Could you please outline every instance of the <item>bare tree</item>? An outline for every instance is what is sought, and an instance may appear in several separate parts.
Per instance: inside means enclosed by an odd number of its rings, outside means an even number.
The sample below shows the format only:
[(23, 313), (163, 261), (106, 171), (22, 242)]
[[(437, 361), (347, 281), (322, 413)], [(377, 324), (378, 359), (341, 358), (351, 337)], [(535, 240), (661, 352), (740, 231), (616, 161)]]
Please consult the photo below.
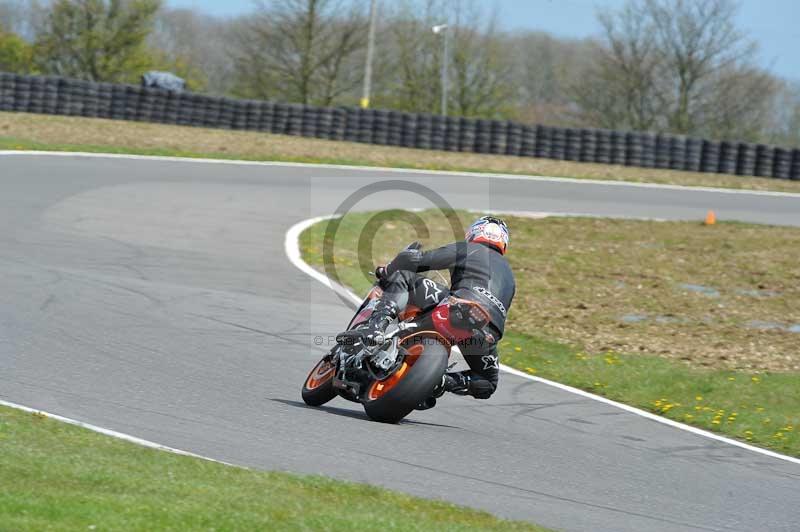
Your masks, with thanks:
[(613, 128), (648, 129), (655, 127), (658, 116), (657, 87), (658, 55), (653, 23), (646, 15), (646, 7), (635, 3), (629, 3), (620, 12), (600, 14), (599, 19), (604, 30), (605, 40), (604, 46), (596, 45), (593, 53), (595, 60), (588, 70), (588, 79), (576, 80), (572, 90), (585, 118), (591, 123), (603, 127)]
[(334, 0), (274, 0), (260, 3), (258, 11), (249, 19), (240, 21), (233, 53), (237, 81), (236, 92), (242, 95), (269, 98), (275, 97), (307, 104), (331, 105), (341, 96), (357, 87), (361, 80), (361, 68), (356, 58), (365, 46), (366, 32), (366, 19), (360, 5)]
[(512, 61), (509, 84), (516, 119), (525, 121), (551, 125), (563, 125), (571, 119), (572, 100), (568, 88), (576, 85), (586, 79), (584, 74), (594, 63), (595, 44), (587, 40), (576, 40), (560, 39), (543, 32), (517, 32), (503, 38), (506, 52)]
[[(710, 98), (716, 104), (724, 103), (724, 99), (712, 97), (715, 89), (724, 91), (725, 86), (717, 82), (722, 74), (740, 68), (748, 70), (756, 52), (756, 44), (748, 39), (736, 28), (735, 21), (738, 5), (732, 0), (645, 0), (643, 6), (645, 14), (651, 21), (657, 39), (662, 75), (669, 82), (662, 85), (660, 103), (669, 107), (668, 125), (671, 130), (682, 133), (693, 133), (702, 127), (697, 118), (705, 113), (698, 113)], [(727, 83), (735, 83), (741, 76), (727, 76)]]
[(170, 9), (162, 8), (156, 16), (155, 27), (148, 39), (148, 45), (162, 55), (166, 67), (176, 67), (191, 78), (201, 78), (205, 92), (222, 95), (230, 91), (232, 87), (233, 68), (226, 52), (229, 38), (228, 31), (234, 23), (228, 20), (214, 17), (189, 9)]
[(588, 79), (575, 89), (576, 102), (584, 118), (595, 125), (607, 127), (663, 130), (678, 133), (728, 138), (737, 135), (755, 139), (763, 132), (769, 115), (770, 99), (775, 93), (774, 78), (754, 66), (756, 47), (735, 26), (737, 4), (732, 0), (630, 0), (621, 11), (599, 15), (604, 31), (596, 65), (588, 73)]
[(778, 144), (800, 148), (800, 81), (785, 82), (780, 85), (778, 95), (774, 102), (772, 126), (769, 141)]
[(437, 112), (440, 100), (441, 82), (441, 39), (431, 32), (432, 25), (443, 23), (445, 15), (440, 2), (436, 0), (426, 0), (423, 5), (405, 1), (398, 4), (394, 13), (390, 16), (386, 33), (389, 39), (387, 45), (382, 49), (391, 51), (391, 55), (384, 60), (392, 64), (392, 68), (387, 72), (377, 87), (376, 105), (385, 105), (407, 111), (426, 112)]
[(34, 40), (38, 31), (43, 27), (51, 2), (50, 0), (0, 0), (0, 26), (20, 36), (31, 43)]
[(452, 52), (448, 63), (448, 106), (455, 114), (463, 116), (495, 116), (506, 113), (513, 97), (510, 80), (512, 62), (506, 48), (504, 39), (497, 28), (495, 17), (470, 0), (429, 0), (413, 2), (407, 0), (397, 4), (394, 11), (388, 18), (387, 42), (384, 49), (390, 51), (390, 56), (384, 60), (393, 67), (384, 71), (385, 78), (380, 86), (375, 102), (408, 111), (439, 113), (442, 87), (441, 71), (443, 58), (442, 34), (436, 35), (431, 31), (434, 25), (447, 23)]
[[(475, 116), (494, 117), (508, 112), (512, 94), (510, 73), (512, 65), (506, 52), (508, 43), (503, 40), (497, 29), (497, 13), (491, 13), (488, 17), (471, 2), (464, 6), (459, 0), (455, 5), (454, 47), (451, 68), (454, 74), (454, 85), (451, 99), (456, 113), (463, 116)], [(486, 21), (485, 26), (479, 23), (484, 17)]]

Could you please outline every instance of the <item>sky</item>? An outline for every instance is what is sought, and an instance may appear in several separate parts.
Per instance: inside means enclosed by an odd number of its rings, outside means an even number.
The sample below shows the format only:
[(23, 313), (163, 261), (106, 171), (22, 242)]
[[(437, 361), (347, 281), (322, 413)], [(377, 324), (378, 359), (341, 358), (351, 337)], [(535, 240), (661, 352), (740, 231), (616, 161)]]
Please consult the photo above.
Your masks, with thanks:
[[(800, 81), (800, 0), (740, 0), (739, 27), (760, 44), (760, 63), (782, 77)], [(595, 16), (597, 9), (618, 8), (624, 4), (626, 0), (478, 0), (489, 7), (498, 6), (501, 24), (507, 29), (526, 29), (546, 31), (558, 36), (580, 38), (598, 35), (601, 31)], [(233, 16), (246, 13), (252, 9), (253, 0), (166, 0), (167, 5), (174, 7), (193, 7), (214, 15)], [(388, 3), (392, 0), (379, 0)]]

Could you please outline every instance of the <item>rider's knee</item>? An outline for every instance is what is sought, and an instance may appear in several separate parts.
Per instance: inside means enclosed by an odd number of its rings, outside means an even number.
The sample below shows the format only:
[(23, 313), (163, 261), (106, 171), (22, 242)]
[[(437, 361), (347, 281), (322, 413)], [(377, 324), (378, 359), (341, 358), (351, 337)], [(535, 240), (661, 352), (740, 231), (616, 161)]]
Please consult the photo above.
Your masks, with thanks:
[(489, 399), (496, 390), (498, 385), (489, 380), (481, 378), (474, 378), (470, 380), (469, 390), (469, 394), (478, 399)]

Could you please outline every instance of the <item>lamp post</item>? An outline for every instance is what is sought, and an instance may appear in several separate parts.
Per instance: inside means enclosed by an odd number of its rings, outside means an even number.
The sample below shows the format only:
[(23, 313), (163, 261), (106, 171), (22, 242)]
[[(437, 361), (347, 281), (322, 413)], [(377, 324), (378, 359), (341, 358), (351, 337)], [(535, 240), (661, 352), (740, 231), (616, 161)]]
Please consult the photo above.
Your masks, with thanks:
[(374, 53), (375, 31), (377, 12), (377, 0), (371, 0), (370, 11), (370, 22), (368, 34), (368, 41), (366, 58), (364, 84), (362, 98), (360, 103), (362, 108), (368, 108), (370, 103), (372, 78), (372, 66)]
[(434, 34), (442, 34), (443, 38), (443, 56), (441, 68), (441, 82), (442, 86), (441, 103), (441, 112), (442, 116), (447, 116), (448, 75), (449, 55), (449, 45), (448, 30), (449, 26), (446, 24), (442, 24), (431, 27)]

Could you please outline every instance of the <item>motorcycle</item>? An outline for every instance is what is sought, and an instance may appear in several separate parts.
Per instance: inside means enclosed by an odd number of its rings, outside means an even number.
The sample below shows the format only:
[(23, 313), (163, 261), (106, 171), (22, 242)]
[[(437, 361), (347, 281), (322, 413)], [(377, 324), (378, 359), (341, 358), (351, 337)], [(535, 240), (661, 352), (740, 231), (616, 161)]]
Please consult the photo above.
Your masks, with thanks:
[(361, 403), (368, 417), (377, 422), (397, 423), (418, 407), (425, 409), (435, 406), (434, 390), (442, 383), (452, 348), (458, 342), (471, 338), (476, 330), (481, 330), (489, 321), (489, 314), (480, 303), (449, 295), (437, 306), (426, 312), (410, 305), (387, 327), (383, 342), (378, 345), (370, 345), (365, 335), (368, 320), (383, 293), (379, 280), (372, 288), (349, 323), (347, 330), (336, 337), (337, 345), (312, 369), (302, 387), (302, 398), (308, 406), (321, 406), (338, 396), (353, 402)]

